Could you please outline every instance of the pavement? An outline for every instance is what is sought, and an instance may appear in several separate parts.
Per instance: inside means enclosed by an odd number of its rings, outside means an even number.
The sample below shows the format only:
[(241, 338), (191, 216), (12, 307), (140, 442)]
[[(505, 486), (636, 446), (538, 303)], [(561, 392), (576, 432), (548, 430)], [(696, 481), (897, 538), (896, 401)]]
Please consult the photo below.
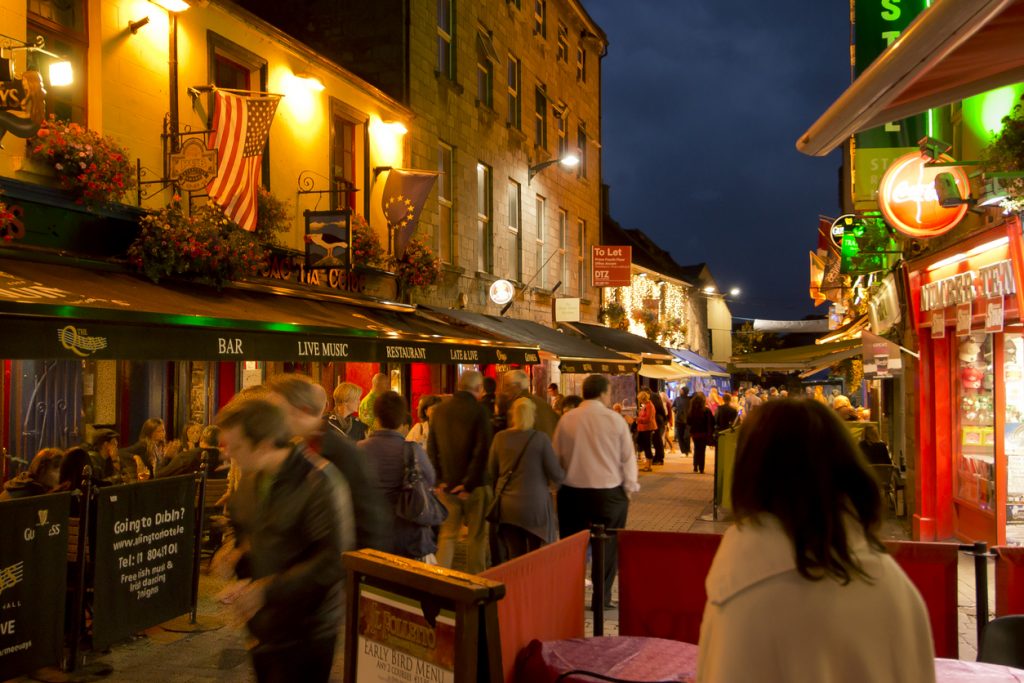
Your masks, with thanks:
[[(167, 625), (152, 627), (129, 641), (117, 644), (107, 652), (87, 652), (85, 669), (101, 667), (113, 670), (107, 675), (81, 675), (70, 680), (102, 681), (121, 681), (129, 683), (198, 682), (250, 683), (255, 680), (247, 656), (245, 631), (241, 624), (233, 623), (229, 610), (215, 600), (215, 595), (224, 585), (208, 575), (201, 576), (198, 610), (198, 629), (193, 632), (167, 631)], [(666, 464), (653, 472), (640, 474), (641, 493), (630, 504), (627, 528), (640, 530), (706, 533), (723, 533), (730, 523), (723, 513), (716, 522), (713, 518), (712, 497), (714, 474), (714, 450), (709, 448), (705, 474), (692, 472), (692, 459), (673, 451), (666, 454)], [(973, 558), (961, 556), (959, 571), (959, 612), (960, 658), (973, 661), (976, 657), (976, 626)], [(883, 524), (883, 538), (910, 539), (907, 520), (889, 516)], [(618, 610), (604, 611), (604, 635), (618, 635)], [(331, 680), (342, 681), (342, 648), (339, 641)], [(989, 605), (994, 605), (992, 567), (989, 563)], [(586, 612), (586, 635), (593, 633), (592, 613)], [(456, 553), (456, 569), (464, 557), (464, 553)], [(618, 602), (617, 583), (612, 598)], [(179, 628), (188, 618), (178, 620)], [(25, 676), (16, 681), (34, 680)], [(587, 589), (587, 604), (591, 594)]]

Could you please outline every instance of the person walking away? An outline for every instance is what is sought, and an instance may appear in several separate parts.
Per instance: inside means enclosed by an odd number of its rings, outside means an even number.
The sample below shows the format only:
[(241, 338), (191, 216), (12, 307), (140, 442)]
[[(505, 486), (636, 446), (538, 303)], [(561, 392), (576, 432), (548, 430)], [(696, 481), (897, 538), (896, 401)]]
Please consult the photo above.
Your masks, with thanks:
[(719, 408), (715, 417), (715, 434), (727, 430), (736, 424), (738, 420), (738, 411), (734, 404), (732, 395), (729, 392), (722, 395), (723, 404)]
[(662, 405), (664, 407), (666, 418), (664, 429), (662, 431), (662, 439), (664, 443), (665, 452), (671, 452), (673, 448), (674, 421), (674, 414), (672, 408), (672, 404), (667, 393), (663, 391), (659, 393)]
[[(611, 384), (606, 376), (595, 374), (587, 377), (583, 384), (583, 402), (580, 407), (566, 413), (560, 421), (553, 440), (553, 448), (565, 473), (565, 478), (557, 496), (560, 536), (564, 538), (597, 524), (613, 529), (626, 528), (629, 501), (640, 489), (633, 443), (626, 423), (611, 410)], [(613, 607), (612, 588), (617, 571), (617, 542), (613, 538), (604, 544), (604, 576), (596, 576), (596, 562), (592, 569), (592, 578), (595, 591), (603, 589), (604, 607)]]
[(499, 427), (498, 418), (498, 395), (497, 397), (498, 383), (495, 377), (485, 376), (483, 381), (484, 393), (480, 400), (491, 417), (492, 421), (492, 431), (495, 432), (505, 428), (504, 422)]
[(499, 516), (497, 535), (500, 556), (495, 559), (495, 564), (509, 560), (537, 549), (556, 540), (558, 536), (557, 523), (550, 488), (557, 487), (566, 476), (554, 453), (550, 439), (542, 432), (532, 429), (536, 409), (534, 403), (524, 398), (518, 398), (509, 409), (510, 427), (494, 436), (488, 460), (488, 479), (495, 482), (496, 504)]
[(927, 610), (923, 598), (878, 538), (883, 506), (879, 488), (846, 427), (830, 407), (811, 400), (778, 398), (752, 412), (740, 429), (732, 488), (732, 508), (736, 520), (723, 537), (705, 581), (707, 598), (699, 636), (697, 681), (701, 683), (802, 683), (871, 681), (877, 683), (935, 683), (934, 649)]
[(680, 393), (674, 400), (672, 405), (674, 414), (676, 439), (681, 454), (686, 455), (691, 453), (689, 428), (686, 421), (691, 397), (688, 386), (683, 386)]
[(258, 683), (328, 682), (342, 615), (344, 571), (340, 555), (352, 547), (352, 537), (346, 534), (345, 515), (352, 514), (344, 495), (345, 484), (334, 466), (308, 451), (304, 443), (295, 441), (282, 407), (265, 399), (243, 399), (230, 402), (216, 417), (227, 455), (240, 464), (245, 475), (229, 502), (230, 520), (235, 530), (236, 546), (224, 546), (211, 563), (211, 574), (225, 579), (234, 574), (240, 579), (220, 594), (244, 621), (255, 643), (250, 652)]
[(644, 471), (651, 471), (654, 461), (654, 456), (652, 452), (652, 439), (657, 427), (655, 414), (650, 395), (645, 389), (638, 394), (638, 414), (636, 419), (637, 431), (637, 449), (644, 454), (645, 462)]
[(654, 453), (653, 465), (658, 466), (663, 466), (665, 454), (664, 435), (668, 420), (668, 412), (662, 400), (660, 392), (653, 390), (650, 393), (650, 400), (653, 407), (656, 427), (655, 433), (651, 436)]
[(358, 416), (360, 420), (367, 426), (366, 433), (371, 433), (375, 427), (375, 423), (373, 413), (373, 406), (377, 398), (382, 394), (390, 389), (390, 382), (387, 374), (382, 373), (378, 373), (373, 376), (371, 383), (371, 390), (362, 400), (359, 405)]
[(548, 403), (555, 413), (560, 415), (564, 412), (562, 405), (564, 398), (563, 394), (559, 391), (559, 387), (557, 383), (550, 383), (547, 389), (548, 399)]
[(358, 413), (362, 389), (356, 384), (349, 382), (343, 382), (336, 387), (333, 393), (334, 408), (327, 420), (328, 426), (355, 442), (361, 441), (366, 438), (368, 428), (366, 424), (359, 419)]
[(706, 447), (712, 441), (715, 428), (715, 419), (707, 405), (703, 392), (696, 392), (691, 401), (687, 420), (693, 441), (694, 452), (693, 471), (703, 473), (705, 468)]
[(409, 431), (405, 438), (420, 445), (425, 451), (428, 439), (430, 418), (433, 412), (434, 405), (435, 406), (443, 401), (439, 396), (430, 394), (422, 396), (419, 401), (417, 412), (418, 421)]
[(454, 558), (456, 542), (463, 523), (468, 527), (467, 569), (470, 574), (486, 570), (488, 543), (488, 528), (484, 513), (491, 500), (491, 490), (485, 479), (485, 471), (492, 434), (490, 417), (479, 399), (483, 392), (483, 375), (476, 371), (464, 371), (459, 379), (458, 388), (451, 398), (436, 406), (428, 436), (428, 456), (438, 478), (438, 493), (449, 514), (440, 527), (437, 557), (440, 565), (451, 569)]
[(523, 370), (510, 370), (503, 375), (504, 392), (506, 401), (505, 405), (506, 411), (517, 398), (529, 398), (535, 405), (536, 410), (535, 417), (535, 429), (544, 432), (550, 439), (553, 435), (559, 416), (544, 399), (531, 393), (529, 376)]
[(705, 398), (707, 407), (710, 409), (713, 416), (717, 411), (718, 407), (722, 404), (722, 399), (716, 386), (712, 386)]
[(392, 528), (388, 524), (388, 504), (383, 495), (374, 485), (373, 471), (366, 454), (352, 441), (328, 426), (322, 417), (326, 404), (326, 391), (305, 375), (293, 373), (274, 375), (267, 381), (268, 399), (282, 408), (289, 429), (296, 439), (304, 442), (310, 450), (335, 466), (347, 485), (354, 514), (345, 522), (354, 522), (356, 547), (376, 549), (391, 553), (393, 546)]
[(432, 488), (436, 482), (435, 471), (419, 442), (403, 437), (399, 429), (409, 413), (404, 399), (393, 390), (382, 394), (373, 405), (377, 429), (358, 445), (368, 455), (374, 474), (375, 486), (387, 500), (389, 515), (388, 526), (394, 529), (394, 554), (436, 565), (435, 553), (437, 548), (432, 527), (419, 525), (397, 516), (396, 507), (403, 489), (406, 461), (411, 453), (425, 482)]

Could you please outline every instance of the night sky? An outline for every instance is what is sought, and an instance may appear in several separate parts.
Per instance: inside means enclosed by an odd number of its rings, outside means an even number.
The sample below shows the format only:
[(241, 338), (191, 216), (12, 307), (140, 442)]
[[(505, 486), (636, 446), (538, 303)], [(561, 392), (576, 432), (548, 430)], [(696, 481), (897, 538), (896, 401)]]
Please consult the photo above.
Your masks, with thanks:
[(584, 7), (609, 36), (608, 54), (602, 59), (603, 117), (603, 181), (611, 187), (611, 215), (625, 227), (642, 229), (683, 265), (706, 262), (721, 289), (739, 286), (744, 292), (731, 306), (734, 316), (791, 319), (826, 311), (824, 306), (814, 309), (808, 296), (808, 251), (815, 248), (818, 214), (838, 216), (837, 171), (841, 161), (838, 151), (825, 158), (810, 158), (796, 151), (795, 141), (849, 84), (849, 4), (847, 0), (582, 0)]

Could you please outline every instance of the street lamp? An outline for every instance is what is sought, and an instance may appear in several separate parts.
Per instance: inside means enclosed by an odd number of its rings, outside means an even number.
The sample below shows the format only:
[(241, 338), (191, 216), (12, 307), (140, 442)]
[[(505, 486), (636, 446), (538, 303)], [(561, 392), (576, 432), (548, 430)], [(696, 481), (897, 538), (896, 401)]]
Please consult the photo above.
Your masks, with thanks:
[(534, 176), (544, 169), (555, 164), (560, 164), (566, 168), (574, 168), (580, 163), (580, 159), (575, 154), (569, 153), (562, 157), (544, 161), (529, 167), (528, 176), (528, 185), (531, 182)]

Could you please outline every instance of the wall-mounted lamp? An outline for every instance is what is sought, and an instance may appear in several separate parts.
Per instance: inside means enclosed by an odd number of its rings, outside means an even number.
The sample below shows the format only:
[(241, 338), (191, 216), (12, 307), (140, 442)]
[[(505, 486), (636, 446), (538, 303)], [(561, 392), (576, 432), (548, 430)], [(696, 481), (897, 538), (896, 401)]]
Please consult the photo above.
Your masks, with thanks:
[(146, 16), (141, 19), (136, 21), (130, 21), (128, 26), (130, 31), (133, 35), (137, 34), (140, 29), (145, 26), (150, 22), (150, 18)]
[(954, 208), (964, 204), (974, 204), (973, 198), (966, 198), (962, 197), (954, 175), (949, 172), (944, 172), (936, 175), (933, 182), (934, 188), (937, 195), (940, 206), (944, 208)]
[(29, 53), (39, 53), (47, 56), (55, 60), (48, 65), (49, 86), (65, 86), (73, 84), (73, 69), (71, 63), (64, 58), (45, 49), (45, 39), (38, 35), (32, 43), (17, 41), (6, 36), (0, 36), (0, 55), (6, 62), (4, 74), (7, 78), (7, 71), (12, 81), (17, 78), (14, 73), (12, 52), (22, 51)]
[(149, 0), (154, 4), (171, 13), (178, 13), (188, 10), (190, 7), (189, 3), (184, 0)]
[(325, 86), (319, 78), (311, 74), (305, 72), (295, 73), (294, 76), (295, 81), (311, 92), (321, 92), (325, 90)]
[(947, 153), (952, 149), (952, 145), (941, 140), (927, 136), (922, 138), (918, 142), (918, 147), (922, 154), (934, 161), (940, 160), (941, 156)]
[(580, 163), (580, 159), (575, 154), (569, 153), (562, 157), (548, 160), (534, 165), (530, 166), (528, 172), (528, 184), (532, 181), (533, 177), (546, 168), (556, 164), (559, 164), (566, 168), (574, 168)]

